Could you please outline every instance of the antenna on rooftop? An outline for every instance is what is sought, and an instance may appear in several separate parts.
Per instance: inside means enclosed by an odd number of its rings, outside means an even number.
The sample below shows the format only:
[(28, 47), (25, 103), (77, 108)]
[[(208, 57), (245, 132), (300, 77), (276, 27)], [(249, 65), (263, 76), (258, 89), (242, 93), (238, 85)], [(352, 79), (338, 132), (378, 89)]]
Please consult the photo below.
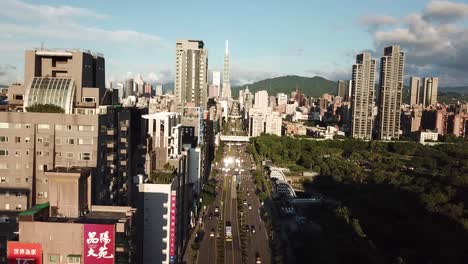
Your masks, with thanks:
[(41, 51), (45, 50), (44, 49), (44, 42), (41, 42)]

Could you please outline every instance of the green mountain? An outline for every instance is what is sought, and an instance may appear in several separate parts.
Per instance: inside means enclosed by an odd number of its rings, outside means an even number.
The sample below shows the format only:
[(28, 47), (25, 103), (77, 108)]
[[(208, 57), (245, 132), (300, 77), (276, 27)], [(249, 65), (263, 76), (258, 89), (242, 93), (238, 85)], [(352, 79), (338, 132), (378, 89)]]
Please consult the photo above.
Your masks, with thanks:
[(277, 77), (256, 82), (252, 84), (248, 84), (241, 86), (233, 87), (232, 91), (233, 97), (237, 97), (240, 89), (244, 89), (248, 87), (251, 93), (254, 93), (261, 90), (267, 90), (269, 95), (275, 95), (278, 93), (285, 93), (289, 95), (292, 92), (296, 90), (296, 87), (299, 88), (302, 93), (308, 96), (318, 97), (325, 93), (330, 93), (334, 94), (336, 90), (336, 82), (331, 81), (319, 76), (312, 77), (312, 78), (293, 75), (289, 75), (287, 76)]

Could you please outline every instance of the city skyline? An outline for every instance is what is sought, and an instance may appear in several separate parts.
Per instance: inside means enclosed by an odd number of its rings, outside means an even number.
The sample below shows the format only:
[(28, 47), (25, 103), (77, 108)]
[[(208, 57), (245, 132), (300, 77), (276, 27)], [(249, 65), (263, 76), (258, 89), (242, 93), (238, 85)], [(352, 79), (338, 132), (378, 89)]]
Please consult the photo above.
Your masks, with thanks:
[[(230, 19), (221, 21), (214, 15), (204, 19), (193, 13), (183, 11), (180, 16), (186, 18), (168, 26), (169, 15), (176, 6), (170, 3), (156, 5), (148, 3), (130, 6), (124, 3), (108, 7), (102, 3), (80, 2), (78, 7), (61, 1), (41, 1), (37, 2), (8, 0), (3, 3), (4, 7), (0, 14), (1, 49), (4, 53), (3, 60), (0, 64), (0, 84), (8, 85), (12, 82), (23, 81), (24, 50), (43, 45), (47, 48), (78, 47), (104, 53), (108, 62), (105, 79), (122, 81), (130, 72), (142, 74), (145, 80), (164, 83), (174, 81), (174, 41), (179, 38), (202, 39), (210, 55), (210, 70), (222, 70), (223, 62), (224, 42), (227, 38), (231, 42), (230, 49), (231, 78), (233, 85), (289, 74), (312, 76), (318, 75), (332, 80), (351, 79), (351, 70), (348, 66), (353, 63), (355, 55), (363, 51), (368, 51), (376, 58), (384, 46), (399, 44), (407, 54), (405, 76), (405, 85), (409, 76), (439, 76), (441, 86), (467, 85), (467, 78), (463, 74), (468, 67), (465, 57), (468, 29), (465, 22), (468, 15), (468, 4), (448, 1), (414, 1), (389, 8), (377, 3), (367, 2), (356, 4), (351, 15), (344, 6), (332, 1), (316, 8), (310, 3), (299, 1), (287, 7), (289, 12), (284, 13), (282, 5), (275, 3), (238, 3), (230, 5)], [(190, 19), (200, 19), (200, 28), (187, 32), (185, 22)], [(248, 31), (240, 30), (253, 16), (261, 14), (261, 18)], [(128, 18), (124, 14), (137, 12), (142, 15)], [(217, 6), (208, 4), (208, 11), (215, 11)], [(17, 14), (35, 13), (31, 17)], [(146, 10), (160, 10), (157, 14)], [(282, 34), (281, 40), (276, 39), (277, 34)], [(219, 28), (219, 30), (205, 30), (208, 28)], [(201, 7), (192, 6), (195, 11)], [(335, 16), (342, 18), (337, 22)]]

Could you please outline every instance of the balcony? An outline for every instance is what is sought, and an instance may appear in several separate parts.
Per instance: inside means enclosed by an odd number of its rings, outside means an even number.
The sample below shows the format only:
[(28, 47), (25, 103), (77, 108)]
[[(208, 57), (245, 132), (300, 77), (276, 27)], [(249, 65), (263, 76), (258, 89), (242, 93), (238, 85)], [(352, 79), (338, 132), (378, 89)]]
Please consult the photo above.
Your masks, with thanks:
[(120, 152), (120, 154), (127, 154), (127, 149), (121, 149)]
[(126, 126), (122, 126), (121, 129), (121, 131), (128, 131), (128, 127)]
[(108, 142), (107, 143), (107, 148), (114, 148), (115, 146), (115, 142), (111, 141), (110, 141)]

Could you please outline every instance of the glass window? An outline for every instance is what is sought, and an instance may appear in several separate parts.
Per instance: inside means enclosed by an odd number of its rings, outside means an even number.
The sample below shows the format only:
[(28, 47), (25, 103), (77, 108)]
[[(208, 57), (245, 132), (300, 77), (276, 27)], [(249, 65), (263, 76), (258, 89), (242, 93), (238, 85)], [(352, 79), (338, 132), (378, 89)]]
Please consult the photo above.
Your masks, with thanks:
[(67, 258), (67, 263), (70, 264), (76, 264), (81, 263), (81, 256), (79, 255), (69, 255)]
[(78, 125), (78, 130), (81, 131), (94, 131), (94, 126), (90, 125), (80, 125), (79, 127)]
[(74, 156), (72, 152), (67, 152), (66, 155), (67, 158), (73, 158), (73, 156)]
[(0, 128), (9, 128), (9, 123), (1, 122), (0, 123)]
[(17, 157), (21, 157), (21, 150), (16, 150), (15, 153), (16, 158)]
[(0, 150), (0, 156), (8, 156), (8, 150)]
[(21, 143), (21, 137), (17, 136), (15, 138), (15, 143)]
[(58, 262), (58, 255), (54, 254), (50, 255), (49, 256), (49, 262)]
[(8, 137), (6, 136), (0, 136), (0, 142), (8, 142)]
[(82, 152), (81, 155), (81, 160), (91, 160), (92, 156), (91, 153), (87, 152)]
[(57, 125), (59, 124), (55, 125), (55, 129), (58, 130), (62, 130), (62, 125)]
[(68, 139), (68, 144), (74, 144), (74, 139)]
[(49, 129), (50, 127), (50, 125), (48, 124), (38, 124), (38, 129)]
[(80, 138), (79, 140), (78, 138), (78, 144), (81, 145), (89, 145), (93, 144), (93, 139), (91, 138), (83, 138), (85, 139)]

